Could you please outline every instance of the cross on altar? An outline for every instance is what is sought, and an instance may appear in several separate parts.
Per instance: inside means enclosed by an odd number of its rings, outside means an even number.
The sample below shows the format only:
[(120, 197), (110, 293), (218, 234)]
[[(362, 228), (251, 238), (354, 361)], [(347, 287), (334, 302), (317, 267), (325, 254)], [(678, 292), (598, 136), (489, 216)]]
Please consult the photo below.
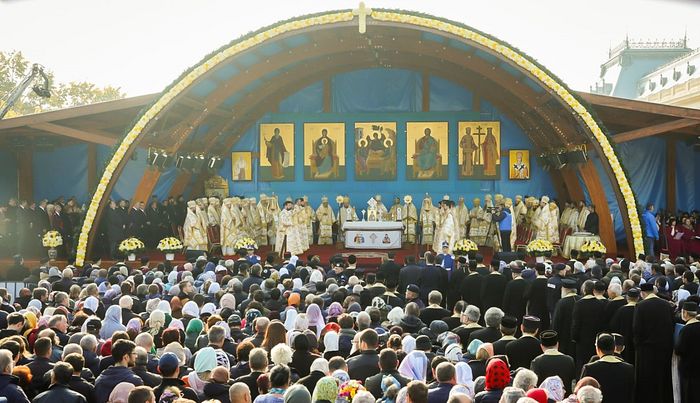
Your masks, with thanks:
[(482, 163), (480, 154), (482, 141), (481, 138), (486, 135), (486, 134), (482, 132), (482, 128), (481, 126), (477, 126), (476, 130), (474, 133), (475, 136), (477, 136), (477, 163), (481, 164)]
[(372, 12), (372, 8), (366, 8), (364, 2), (360, 2), (359, 7), (353, 10), (353, 15), (357, 15), (359, 18), (359, 33), (364, 34), (366, 31), (366, 17), (371, 16)]

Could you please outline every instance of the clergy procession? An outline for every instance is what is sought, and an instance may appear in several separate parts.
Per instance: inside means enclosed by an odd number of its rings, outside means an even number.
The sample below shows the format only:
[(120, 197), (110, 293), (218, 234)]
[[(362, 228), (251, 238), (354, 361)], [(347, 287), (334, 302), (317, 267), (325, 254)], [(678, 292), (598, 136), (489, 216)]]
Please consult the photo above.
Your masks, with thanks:
[(187, 214), (182, 227), (185, 248), (192, 250), (208, 250), (211, 244), (219, 244), (224, 255), (236, 254), (235, 243), (242, 238), (251, 238), (260, 246), (274, 246), (274, 250), (282, 255), (287, 251), (294, 255), (300, 255), (309, 250), (311, 245), (329, 245), (344, 241), (344, 223), (358, 221), (393, 221), (402, 223), (402, 243), (423, 245), (437, 253), (441, 253), (447, 243), (447, 251), (451, 252), (456, 242), (467, 237), (480, 246), (490, 246), (496, 251), (514, 251), (519, 238), (525, 244), (532, 240), (543, 239), (560, 246), (566, 236), (576, 233), (599, 234), (598, 217), (594, 207), (582, 201), (574, 203), (566, 202), (561, 212), (556, 202), (545, 195), (540, 198), (515, 196), (514, 201), (500, 194), (484, 196), (484, 206), (479, 198), (475, 198), (470, 209), (461, 196), (456, 203), (446, 196), (435, 205), (429, 195), (424, 196), (419, 210), (413, 205), (413, 196), (395, 197), (389, 209), (383, 204), (381, 195), (374, 195), (372, 205), (358, 211), (351, 203), (349, 196), (337, 196), (335, 208), (325, 195), (315, 210), (306, 196), (295, 199), (288, 197), (280, 207), (277, 197), (262, 194), (259, 199), (238, 197), (226, 198), (221, 201), (217, 197), (200, 198), (187, 202)]

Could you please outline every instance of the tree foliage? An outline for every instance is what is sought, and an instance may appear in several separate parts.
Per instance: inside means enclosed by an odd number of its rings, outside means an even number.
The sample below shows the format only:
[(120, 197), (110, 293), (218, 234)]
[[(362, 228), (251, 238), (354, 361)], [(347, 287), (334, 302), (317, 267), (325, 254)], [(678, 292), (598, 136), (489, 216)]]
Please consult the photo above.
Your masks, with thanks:
[[(32, 91), (30, 86), (5, 117), (7, 118), (69, 107), (78, 106), (100, 102), (124, 98), (125, 94), (121, 92), (119, 87), (99, 87), (92, 83), (86, 82), (79, 82), (59, 83), (55, 82), (53, 73), (48, 70), (44, 70), (50, 78), (51, 92), (51, 98), (41, 98)], [(20, 51), (6, 52), (0, 51), (0, 106), (3, 105), (9, 95), (13, 90), (31, 70), (32, 64)]]

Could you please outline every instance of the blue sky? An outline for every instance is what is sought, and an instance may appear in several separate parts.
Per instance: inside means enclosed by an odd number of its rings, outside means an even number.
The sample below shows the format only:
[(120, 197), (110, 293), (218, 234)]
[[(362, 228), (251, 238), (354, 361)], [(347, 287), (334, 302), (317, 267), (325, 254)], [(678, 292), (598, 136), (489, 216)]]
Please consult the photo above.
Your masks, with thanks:
[[(358, 6), (356, 1), (262, 0), (247, 2), (228, 0), (22, 0), (0, 1), (0, 51), (21, 50), (32, 61), (41, 63), (54, 72), (57, 80), (64, 82), (81, 80), (120, 87), (130, 96), (160, 91), (183, 71), (213, 50), (245, 33), (287, 18), (309, 13)], [(584, 90), (597, 79), (600, 64), (606, 60), (608, 47), (618, 44), (628, 33), (632, 39), (680, 39), (687, 29), (690, 47), (700, 48), (700, 6), (691, 2), (654, 0), (529, 0), (491, 0), (487, 2), (447, 0), (378, 0), (366, 2), (369, 7), (398, 8), (424, 12), (462, 22), (507, 41), (537, 59), (575, 89)]]

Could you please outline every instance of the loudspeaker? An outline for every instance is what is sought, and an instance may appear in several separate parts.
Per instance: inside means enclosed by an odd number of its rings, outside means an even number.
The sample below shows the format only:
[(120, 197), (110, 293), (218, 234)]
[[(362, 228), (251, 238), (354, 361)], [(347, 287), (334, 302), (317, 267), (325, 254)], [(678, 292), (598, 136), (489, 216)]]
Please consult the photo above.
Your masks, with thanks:
[(566, 154), (566, 158), (568, 163), (585, 163), (587, 160), (587, 155), (585, 151), (581, 150), (574, 150), (576, 151), (571, 151)]
[(493, 259), (503, 261), (507, 263), (509, 263), (515, 260), (525, 260), (525, 256), (526, 257), (524, 252), (498, 252), (494, 254)]
[(186, 250), (185, 255), (186, 260), (194, 260), (200, 256), (206, 256), (207, 252), (206, 250)]

